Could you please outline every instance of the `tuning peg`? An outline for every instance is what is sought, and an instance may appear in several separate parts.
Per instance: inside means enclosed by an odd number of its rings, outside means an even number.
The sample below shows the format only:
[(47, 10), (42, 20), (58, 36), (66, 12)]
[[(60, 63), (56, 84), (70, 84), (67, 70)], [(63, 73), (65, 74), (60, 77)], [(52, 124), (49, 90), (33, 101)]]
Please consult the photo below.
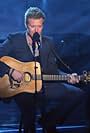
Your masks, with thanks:
[(88, 72), (85, 70), (84, 72), (83, 70), (84, 82), (88, 83), (86, 82), (90, 82), (90, 72)]

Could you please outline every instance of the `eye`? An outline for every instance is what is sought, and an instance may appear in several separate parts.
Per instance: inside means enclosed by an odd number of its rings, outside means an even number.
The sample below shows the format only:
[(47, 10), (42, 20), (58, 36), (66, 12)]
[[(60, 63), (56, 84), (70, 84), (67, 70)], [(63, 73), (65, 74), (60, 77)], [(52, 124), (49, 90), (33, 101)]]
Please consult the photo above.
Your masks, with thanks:
[(31, 26), (31, 28), (35, 28), (35, 26)]
[(28, 25), (29, 28), (35, 28), (35, 26), (33, 25)]

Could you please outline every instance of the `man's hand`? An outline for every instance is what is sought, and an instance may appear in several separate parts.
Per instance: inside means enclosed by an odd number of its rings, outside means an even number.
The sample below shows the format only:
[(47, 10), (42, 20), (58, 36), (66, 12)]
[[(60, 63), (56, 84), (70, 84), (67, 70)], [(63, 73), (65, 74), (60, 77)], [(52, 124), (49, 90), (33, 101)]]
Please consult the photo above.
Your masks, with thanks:
[(13, 74), (11, 74), (12, 78), (18, 82), (21, 82), (23, 79), (23, 74), (20, 72), (14, 69), (12, 73), (12, 69), (9, 71)]
[(75, 83), (79, 83), (79, 78), (77, 74), (78, 73), (71, 73), (73, 74), (68, 74), (69, 79), (68, 77), (68, 83), (75, 84)]

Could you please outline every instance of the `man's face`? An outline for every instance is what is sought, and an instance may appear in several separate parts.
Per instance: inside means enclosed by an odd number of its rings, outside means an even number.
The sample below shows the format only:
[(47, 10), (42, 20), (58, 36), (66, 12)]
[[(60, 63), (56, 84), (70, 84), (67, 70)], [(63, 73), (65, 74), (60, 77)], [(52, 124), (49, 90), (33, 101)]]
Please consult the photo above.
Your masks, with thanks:
[(40, 33), (38, 34), (41, 35), (43, 27), (43, 22), (44, 22), (43, 18), (38, 19), (30, 18), (28, 20), (27, 28), (31, 36), (34, 36), (32, 35), (36, 32)]

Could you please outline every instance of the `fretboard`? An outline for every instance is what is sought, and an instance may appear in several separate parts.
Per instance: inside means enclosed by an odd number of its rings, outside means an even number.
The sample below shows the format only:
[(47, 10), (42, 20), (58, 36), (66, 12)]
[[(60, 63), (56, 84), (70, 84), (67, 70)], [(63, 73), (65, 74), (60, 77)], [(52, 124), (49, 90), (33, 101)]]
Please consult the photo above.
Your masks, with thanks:
[(60, 80), (58, 81), (67, 81), (69, 77), (66, 75), (43, 75), (43, 80), (47, 80), (47, 81), (51, 80), (52, 82), (52, 80), (56, 81)]
[[(52, 81), (59, 81), (57, 80), (62, 81), (67, 81), (69, 78), (67, 74), (63, 74), (65, 75), (44, 75), (40, 76), (42, 75), (37, 75), (36, 79), (39, 80)], [(35, 79), (35, 76), (33, 74), (33, 79)]]

